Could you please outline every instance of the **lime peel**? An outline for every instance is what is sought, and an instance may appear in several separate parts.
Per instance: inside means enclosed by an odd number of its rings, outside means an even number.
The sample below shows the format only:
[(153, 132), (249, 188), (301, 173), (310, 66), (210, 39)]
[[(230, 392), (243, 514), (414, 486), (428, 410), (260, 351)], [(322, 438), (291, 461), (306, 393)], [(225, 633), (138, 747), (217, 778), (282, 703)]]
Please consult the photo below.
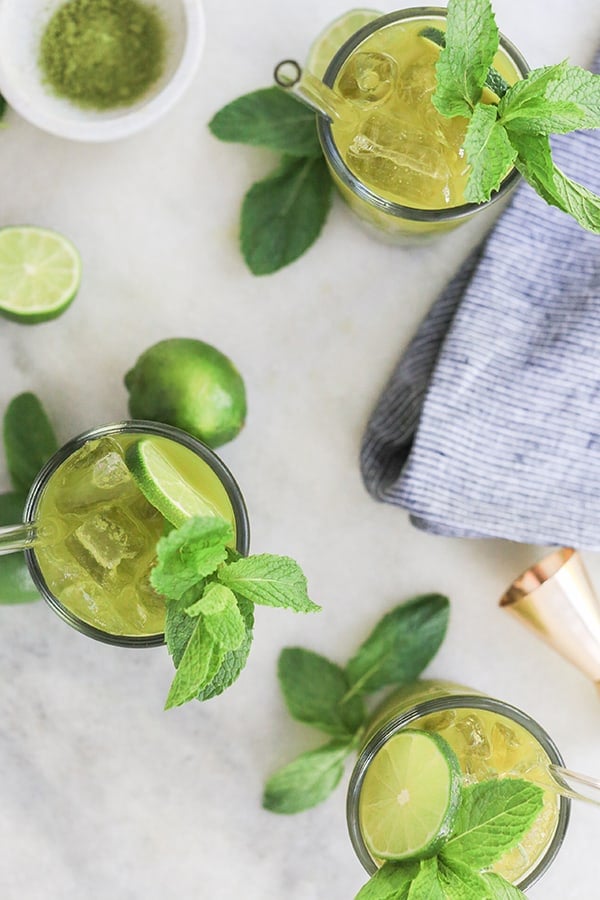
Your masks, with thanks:
[(78, 291), (81, 278), (81, 259), (73, 243), (57, 232), (33, 226), (10, 226), (0, 229), (0, 314), (12, 320), (28, 324), (33, 324), (53, 319), (62, 313), (73, 301)]
[(215, 510), (189, 483), (178, 470), (174, 463), (163, 449), (159, 448), (151, 438), (144, 438), (131, 445), (126, 452), (126, 464), (139, 489), (151, 505), (155, 507), (173, 526), (179, 527), (194, 516), (209, 517), (217, 515)]
[(435, 855), (451, 834), (460, 804), (462, 774), (456, 755), (448, 743), (439, 735), (428, 732), (405, 729), (390, 738), (376, 754), (367, 769), (361, 791), (360, 812), (361, 829), (366, 846), (375, 859), (389, 860), (420, 859)]

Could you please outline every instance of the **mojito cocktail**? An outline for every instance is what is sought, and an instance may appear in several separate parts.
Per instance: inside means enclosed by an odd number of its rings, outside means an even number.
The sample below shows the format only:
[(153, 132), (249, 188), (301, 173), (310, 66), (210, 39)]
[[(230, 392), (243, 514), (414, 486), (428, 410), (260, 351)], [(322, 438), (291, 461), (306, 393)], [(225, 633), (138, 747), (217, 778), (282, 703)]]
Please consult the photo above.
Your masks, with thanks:
[(55, 611), (75, 627), (94, 638), (117, 644), (145, 646), (164, 642), (165, 603), (149, 582), (150, 571), (156, 560), (156, 543), (173, 526), (143, 494), (131, 471), (137, 450), (143, 442), (144, 453), (151, 453), (154, 465), (159, 465), (162, 482), (176, 484), (178, 492), (185, 491), (182, 503), (195, 515), (220, 516), (233, 525), (238, 552), (248, 552), (247, 516), (241, 493), (230, 473), (211, 450), (178, 429), (146, 422), (130, 422), (91, 431), (62, 448), (40, 473), (30, 493), (25, 515), (36, 531), (32, 548), (27, 550), (28, 563), (36, 584)]
[[(384, 862), (377, 855), (377, 848), (385, 845), (385, 834), (381, 835), (381, 828), (393, 831), (402, 806), (412, 799), (402, 788), (387, 793), (381, 790), (382, 781), (402, 780), (403, 762), (394, 744), (394, 738), (408, 729), (439, 735), (453, 750), (460, 767), (462, 784), (466, 786), (494, 779), (512, 778), (526, 780), (544, 788), (542, 806), (532, 826), (517, 845), (499, 858), (492, 870), (523, 890), (537, 880), (553, 859), (561, 844), (569, 817), (570, 801), (552, 789), (548, 773), (548, 764), (562, 765), (562, 759), (551, 739), (536, 722), (515, 708), (453, 683), (437, 681), (423, 681), (399, 690), (376, 712), (367, 730), (362, 750), (351, 780), (348, 799), (348, 824), (355, 849), (366, 870), (372, 873)], [(424, 791), (435, 789), (432, 784), (426, 784)]]
[[(439, 46), (422, 33), (429, 28), (444, 31), (446, 10), (434, 8), (418, 8), (385, 15), (364, 26), (341, 47), (326, 71), (324, 81), (355, 108), (357, 114), (332, 123), (319, 116), (318, 128), (323, 150), (334, 179), (344, 198), (363, 220), (389, 235), (423, 235), (452, 227), (482, 207), (465, 202), (464, 191), (469, 171), (463, 147), (468, 121), (463, 117), (446, 118), (438, 113), (431, 101), (436, 85), (435, 65), (439, 57)], [(510, 85), (528, 72), (527, 63), (506, 39), (502, 38), (493, 66)], [(493, 199), (499, 197), (517, 183), (518, 173), (512, 169)], [(482, 100), (497, 103), (499, 99), (487, 88)]]

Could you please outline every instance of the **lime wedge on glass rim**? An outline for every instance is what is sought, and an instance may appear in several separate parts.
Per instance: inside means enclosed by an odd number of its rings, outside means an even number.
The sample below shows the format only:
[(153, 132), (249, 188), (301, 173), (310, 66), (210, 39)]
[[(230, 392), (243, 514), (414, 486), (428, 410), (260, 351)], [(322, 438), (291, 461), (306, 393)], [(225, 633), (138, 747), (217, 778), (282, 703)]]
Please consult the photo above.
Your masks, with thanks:
[(174, 460), (170, 459), (167, 451), (160, 447), (149, 437), (137, 441), (128, 448), (125, 455), (126, 464), (136, 484), (149, 503), (153, 506), (175, 527), (179, 527), (190, 518), (196, 516), (216, 516), (215, 509), (196, 491), (179, 470)]
[(460, 806), (462, 777), (458, 759), (449, 744), (437, 734), (406, 729), (391, 737), (375, 755), (366, 772), (362, 786), (360, 801), (360, 826), (367, 849), (375, 859), (399, 861), (410, 858), (423, 858), (434, 855), (450, 835)]
[(57, 317), (68, 307), (77, 294), (81, 277), (81, 260), (75, 247), (67, 238), (51, 230), (29, 226), (11, 226), (0, 229), (0, 314), (10, 319), (24, 323), (38, 323)]
[(343, 43), (352, 35), (362, 27), (382, 15), (382, 12), (369, 9), (353, 9), (341, 15), (328, 25), (317, 37), (311, 46), (306, 63), (306, 70), (321, 80), (330, 62)]

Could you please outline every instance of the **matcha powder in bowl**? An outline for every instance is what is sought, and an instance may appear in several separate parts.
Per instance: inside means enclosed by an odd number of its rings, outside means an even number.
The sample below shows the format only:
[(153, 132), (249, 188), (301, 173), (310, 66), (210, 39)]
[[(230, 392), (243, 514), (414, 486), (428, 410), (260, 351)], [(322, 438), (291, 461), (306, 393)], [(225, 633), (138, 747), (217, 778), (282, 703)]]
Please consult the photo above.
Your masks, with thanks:
[(202, 0), (0, 0), (0, 92), (14, 110), (31, 123), (55, 135), (79, 141), (110, 141), (130, 135), (157, 121), (177, 102), (193, 81), (204, 48), (205, 28)]
[(54, 13), (43, 32), (40, 47), (39, 63), (44, 79), (55, 93), (81, 106), (101, 110), (128, 105), (138, 100), (160, 77), (163, 71), (165, 56), (165, 26), (157, 10), (134, 0), (69, 0)]

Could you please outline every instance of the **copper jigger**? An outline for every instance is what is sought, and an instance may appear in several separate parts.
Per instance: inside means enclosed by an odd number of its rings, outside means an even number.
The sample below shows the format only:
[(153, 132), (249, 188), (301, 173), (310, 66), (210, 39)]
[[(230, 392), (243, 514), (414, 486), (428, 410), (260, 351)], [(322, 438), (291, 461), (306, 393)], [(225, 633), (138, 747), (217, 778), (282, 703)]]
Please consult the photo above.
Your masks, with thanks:
[(500, 600), (500, 606), (507, 609), (570, 662), (578, 668), (600, 688), (600, 606), (580, 556), (573, 548), (561, 548), (548, 555), (519, 576)]

